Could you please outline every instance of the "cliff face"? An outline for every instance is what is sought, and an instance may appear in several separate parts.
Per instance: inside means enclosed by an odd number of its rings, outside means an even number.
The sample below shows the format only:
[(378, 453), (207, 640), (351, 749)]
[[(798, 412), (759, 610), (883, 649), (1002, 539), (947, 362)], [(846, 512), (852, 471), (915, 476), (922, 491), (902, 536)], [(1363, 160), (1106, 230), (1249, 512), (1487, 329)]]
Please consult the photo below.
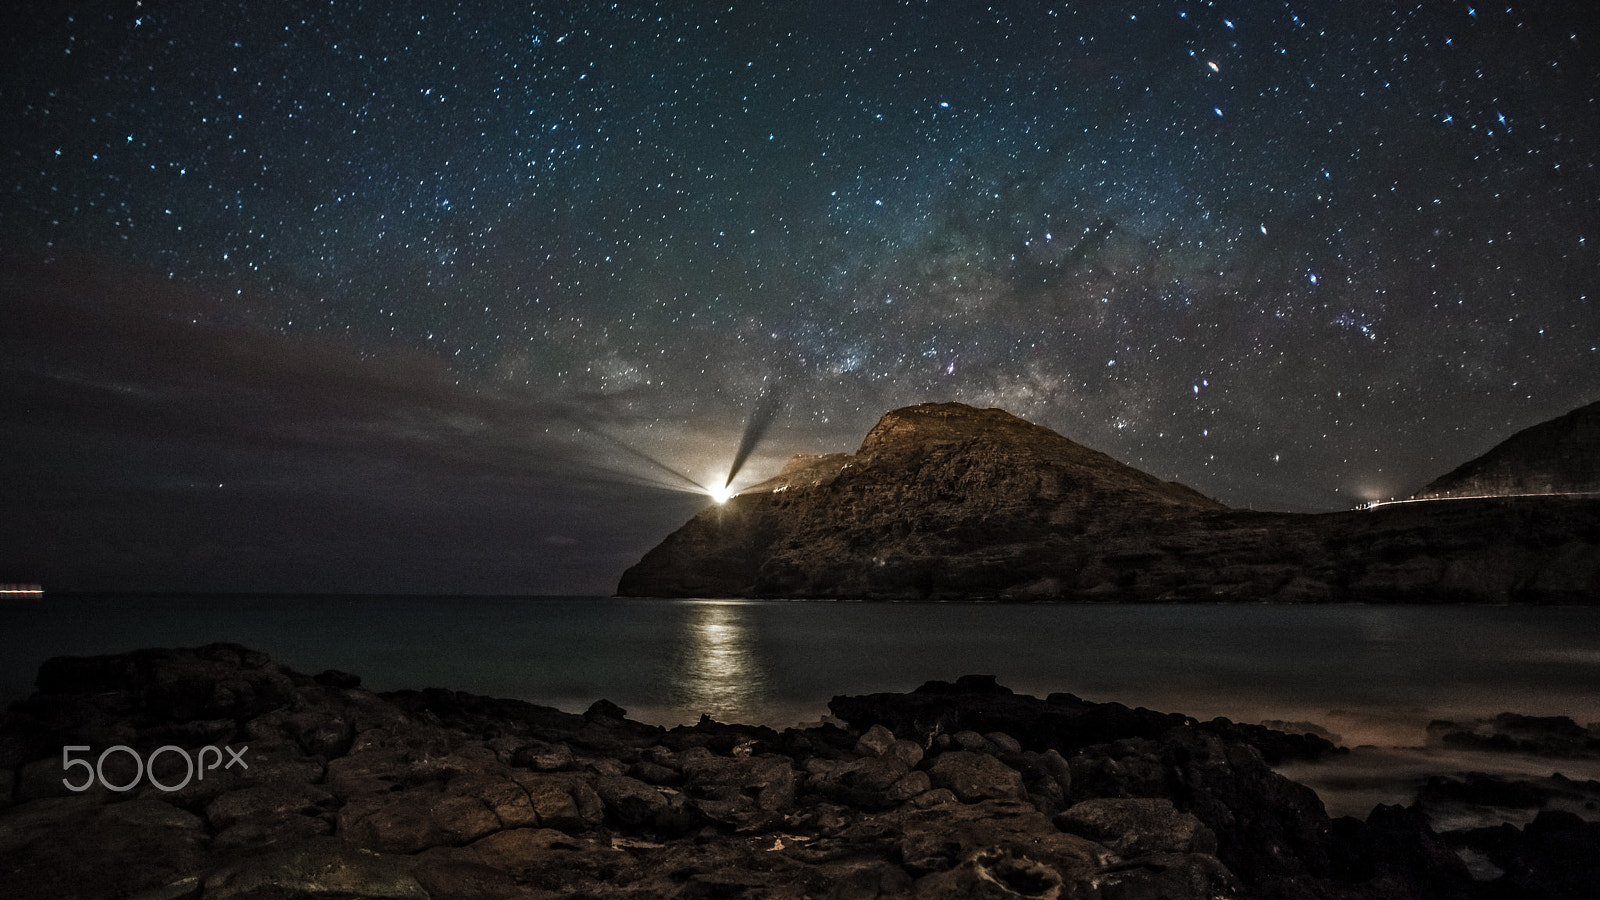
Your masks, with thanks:
[(1432, 482), (1416, 495), (1415, 499), (1549, 494), (1554, 493), (1600, 493), (1600, 402), (1596, 402), (1549, 421), (1531, 427), (1517, 433), (1485, 453)]
[(1368, 512), (1304, 515), (1234, 511), (1184, 486), (1156, 478), (1000, 410), (980, 410), (958, 404), (928, 404), (889, 412), (872, 430), (856, 453), (797, 458), (777, 476), (697, 515), (624, 573), (617, 592), (623, 596), (822, 597), (865, 599), (1077, 599), (1119, 601), (1174, 600), (1600, 602), (1600, 501), (1551, 498), (1395, 505)]

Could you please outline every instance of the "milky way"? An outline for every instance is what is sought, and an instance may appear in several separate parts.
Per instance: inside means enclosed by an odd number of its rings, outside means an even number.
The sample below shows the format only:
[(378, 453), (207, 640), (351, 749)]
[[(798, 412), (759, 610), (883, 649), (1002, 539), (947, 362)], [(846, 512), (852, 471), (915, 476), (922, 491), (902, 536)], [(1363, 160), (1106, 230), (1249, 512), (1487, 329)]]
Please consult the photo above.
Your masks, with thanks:
[(1001, 407), (1232, 505), (1315, 511), (1409, 492), (1515, 431), (1600, 397), (1600, 149), (1599, 52), (1585, 2), (1530, 4), (1237, 2), (929, 3), (13, 3), (5, 15), (0, 216), (4, 274), (0, 426), (9, 432), (0, 578), (161, 589), (597, 591), (707, 499), (661, 489), (720, 483), (763, 396), (784, 401), (739, 481), (760, 480), (790, 453), (850, 450), (884, 410), (934, 399)]

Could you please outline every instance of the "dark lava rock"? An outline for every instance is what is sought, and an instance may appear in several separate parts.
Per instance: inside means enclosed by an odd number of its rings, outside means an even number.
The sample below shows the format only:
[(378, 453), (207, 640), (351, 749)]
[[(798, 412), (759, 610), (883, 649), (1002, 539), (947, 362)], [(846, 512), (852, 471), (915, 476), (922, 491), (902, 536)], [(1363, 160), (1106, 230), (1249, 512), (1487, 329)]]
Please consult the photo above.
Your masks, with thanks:
[(1293, 760), (1313, 761), (1332, 755), (1347, 753), (1347, 748), (1339, 747), (1321, 734), (1304, 731), (1298, 732), (1245, 723), (1236, 723), (1220, 717), (1206, 724), (1208, 729), (1232, 740), (1250, 744), (1259, 750), (1269, 765), (1276, 766)]
[(189, 650), (140, 650), (129, 653), (95, 657), (56, 657), (43, 663), (35, 683), (42, 694), (88, 697), (101, 708), (110, 710), (135, 709), (153, 719), (180, 723), (198, 720), (245, 719), (287, 704), (295, 687), (290, 678), (264, 654), (237, 645), (220, 643)]
[[(1013, 693), (985, 677), (967, 677), (953, 684), (933, 681), (911, 693), (837, 697), (829, 705), (834, 714), (859, 730), (882, 724), (900, 737), (939, 747), (941, 738), (987, 730), (1013, 736), (1027, 752), (1055, 752), (1071, 766), (1066, 782), (1072, 798), (1164, 798), (1179, 812), (1193, 816), (1218, 841), (1217, 857), (1246, 885), (1296, 890), (1331, 879), (1330, 822), (1315, 792), (1275, 774), (1255, 742), (1260, 741), (1281, 757), (1285, 748), (1302, 748), (1310, 758), (1335, 749), (1315, 735), (1299, 741), (1258, 726), (1240, 726), (1223, 718), (1204, 724), (1184, 716), (1085, 701), (1070, 694), (1052, 694), (1045, 700)], [(933, 767), (946, 756), (972, 757), (971, 751), (953, 749), (932, 758)]]
[(316, 683), (326, 686), (344, 689), (360, 688), (361, 682), (360, 676), (334, 669), (329, 669), (312, 677)]
[(940, 753), (927, 770), (928, 776), (934, 786), (949, 789), (961, 802), (974, 802), (991, 799), (1024, 799), (1022, 774), (992, 756), (962, 750)]
[(1511, 752), (1552, 757), (1585, 758), (1600, 756), (1600, 730), (1582, 727), (1568, 717), (1536, 717), (1506, 712), (1489, 719), (1463, 723), (1439, 720), (1430, 723), (1427, 730), (1429, 743), (1478, 750)]
[[(850, 723), (784, 731), (703, 720), (668, 731), (627, 720), (620, 708), (600, 702), (586, 716), (439, 689), (375, 695), (342, 678), (308, 679), (242, 647), (218, 646), (49, 662), (38, 693), (0, 718), (0, 771), (17, 796), (0, 814), (0, 883), (8, 900), (81, 897), (218, 898), (523, 898), (622, 896), (675, 898), (920, 897), (1193, 898), (1365, 898), (1455, 896), (1461, 865), (1417, 813), (1379, 809), (1370, 821), (1330, 823), (1312, 792), (1272, 773), (1257, 745), (1279, 740), (1249, 729), (1055, 695), (1046, 700), (1018, 695), (985, 676), (927, 685), (917, 692), (835, 700)], [(1548, 813), (1526, 829), (1450, 836), (1504, 868), (1500, 885), (1533, 896), (1572, 896), (1593, 881), (1592, 826)], [(249, 768), (220, 770), (170, 791), (149, 785), (71, 793), (61, 785), (61, 741), (103, 747), (247, 747)], [(105, 771), (121, 785), (135, 773), (112, 766)]]
[(583, 715), (585, 720), (591, 722), (609, 723), (614, 722), (618, 723), (626, 721), (627, 711), (609, 700), (600, 699), (593, 702)]
[(1119, 855), (1126, 857), (1144, 856), (1154, 853), (1216, 853), (1217, 837), (1193, 815), (1179, 812), (1167, 798), (1096, 798), (1079, 802), (1054, 818), (1055, 824), (1064, 831), (1098, 841)]
[(511, 764), (542, 772), (568, 771), (577, 767), (576, 757), (571, 747), (563, 743), (553, 743), (539, 742), (535, 744), (521, 747), (514, 751), (511, 757)]
[(1493, 498), (1389, 505), (1370, 510), (1311, 515), (1230, 510), (1182, 485), (1163, 481), (1000, 410), (931, 403), (891, 411), (871, 430), (856, 453), (797, 458), (778, 475), (698, 514), (623, 574), (617, 592), (625, 596), (825, 597), (908, 600), (966, 599), (1202, 602), (1264, 600), (1291, 602), (1600, 602), (1600, 496), (1541, 496), (1584, 484), (1599, 492), (1600, 442), (1594, 439), (1597, 404), (1584, 409), (1543, 456), (1516, 453), (1510, 467), (1529, 481), (1498, 479)]
[(956, 683), (928, 682), (909, 694), (880, 694), (834, 697), (828, 705), (832, 714), (859, 730), (879, 723), (900, 738), (926, 743), (931, 735), (1001, 732), (1019, 741), (1021, 747), (1040, 750), (1055, 749), (1064, 754), (1077, 748), (1127, 737), (1155, 737), (1192, 720), (1182, 716), (1128, 708), (1119, 704), (1093, 704), (1069, 694), (1051, 694), (1046, 701), (1016, 694), (994, 684), (994, 676), (966, 676)]
[(1462, 859), (1432, 830), (1420, 808), (1380, 805), (1374, 809), (1365, 824), (1350, 818), (1340, 819), (1334, 829), (1334, 851), (1335, 875), (1343, 880), (1380, 884), (1396, 898), (1436, 898), (1450, 900), (1472, 897), (1475, 885)]
[(1439, 776), (1430, 777), (1418, 791), (1417, 802), (1426, 807), (1444, 804), (1464, 804), (1474, 806), (1492, 806), (1510, 808), (1533, 809), (1545, 804), (1555, 793), (1551, 788), (1520, 780), (1510, 780), (1471, 771), (1462, 778)]
[(1019, 742), (1018, 749), (1055, 750), (1065, 755), (1084, 747), (1130, 738), (1156, 739), (1180, 726), (1196, 726), (1234, 742), (1254, 745), (1272, 766), (1289, 759), (1313, 760), (1343, 751), (1315, 734), (1289, 735), (1260, 726), (1239, 724), (1220, 718), (1202, 726), (1189, 717), (1110, 703), (1093, 703), (1066, 693), (1051, 693), (1045, 700), (1019, 695), (995, 683), (994, 676), (968, 675), (953, 683), (939, 681), (927, 682), (910, 694), (882, 694), (834, 697), (828, 707), (835, 716), (860, 730), (881, 724), (897, 737), (932, 744), (932, 736), (990, 732), (1004, 734)]
[(1481, 853), (1504, 873), (1486, 885), (1480, 895), (1495, 898), (1540, 898), (1544, 900), (1589, 900), (1600, 896), (1600, 823), (1588, 822), (1569, 812), (1543, 811), (1522, 830), (1510, 825), (1451, 833), (1445, 836), (1453, 844)]

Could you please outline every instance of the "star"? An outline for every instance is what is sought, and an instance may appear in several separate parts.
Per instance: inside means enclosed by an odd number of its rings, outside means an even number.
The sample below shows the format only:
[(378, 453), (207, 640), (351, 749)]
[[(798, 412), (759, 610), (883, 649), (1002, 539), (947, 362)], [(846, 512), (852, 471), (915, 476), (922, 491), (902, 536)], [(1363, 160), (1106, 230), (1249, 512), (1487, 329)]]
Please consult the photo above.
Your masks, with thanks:
[[(1589, 61), (1563, 4), (1545, 17), (1485, 12), (1429, 5), (1377, 14), (1353, 4), (1227, 10), (1162, 0), (1133, 13), (1091, 4), (1040, 12), (1004, 5), (862, 10), (827, 3), (798, 17), (692, 5), (658, 9), (536, 1), (480, 16), (400, 2), (266, 8), (231, 17), (182, 6), (23, 18), (11, 68), (29, 75), (0, 107), (11, 156), (0, 215), (5, 240), (2, 425), (34, 493), (14, 518), (71, 522), (72, 549), (118, 567), (110, 523), (175, 509), (143, 534), (188, 533), (137, 562), (145, 577), (250, 587), (265, 577), (234, 561), (202, 577), (171, 560), (243, 560), (276, 543), (306, 573), (334, 568), (303, 523), (349, 521), (349, 534), (329, 536), (369, 584), (418, 567), (507, 591), (610, 591), (617, 560), (642, 552), (709, 498), (695, 486), (726, 467), (769, 384), (784, 384), (783, 404), (743, 469), (745, 478), (773, 473), (790, 454), (851, 450), (885, 410), (935, 399), (995, 405), (1232, 504), (1295, 509), (1342, 508), (1373, 435), (1385, 442), (1384, 483), (1423, 482), (1461, 460), (1461, 434), (1544, 420), (1600, 396), (1600, 320), (1589, 313), (1596, 259), (1584, 236), (1600, 221), (1600, 142), (1586, 139)], [(473, 563), (486, 537), (457, 526), (466, 519), (548, 554), (508, 575)], [(176, 486), (216, 484), (241, 505), (211, 504)], [(50, 511), (51, 497), (101, 498), (69, 516)]]

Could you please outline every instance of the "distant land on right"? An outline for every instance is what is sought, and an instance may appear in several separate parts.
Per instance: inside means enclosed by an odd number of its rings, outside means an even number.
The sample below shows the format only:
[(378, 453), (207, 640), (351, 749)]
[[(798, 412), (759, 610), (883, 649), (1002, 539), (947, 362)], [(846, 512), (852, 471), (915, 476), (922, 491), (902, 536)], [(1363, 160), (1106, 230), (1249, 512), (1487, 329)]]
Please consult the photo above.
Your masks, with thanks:
[(621, 596), (797, 598), (921, 601), (955, 600), (1141, 602), (1600, 603), (1600, 406), (1599, 401), (1516, 434), (1404, 500), (1375, 503), (1362, 510), (1309, 514), (1232, 509), (1181, 484), (1161, 480), (1007, 412), (952, 403), (928, 403), (887, 412), (855, 452), (796, 457), (780, 474), (700, 512), (625, 572), (617, 590)]
[(1413, 499), (1430, 499), (1561, 494), (1600, 494), (1600, 400), (1556, 418), (1520, 431), (1485, 453), (1435, 480), (1415, 495)]

